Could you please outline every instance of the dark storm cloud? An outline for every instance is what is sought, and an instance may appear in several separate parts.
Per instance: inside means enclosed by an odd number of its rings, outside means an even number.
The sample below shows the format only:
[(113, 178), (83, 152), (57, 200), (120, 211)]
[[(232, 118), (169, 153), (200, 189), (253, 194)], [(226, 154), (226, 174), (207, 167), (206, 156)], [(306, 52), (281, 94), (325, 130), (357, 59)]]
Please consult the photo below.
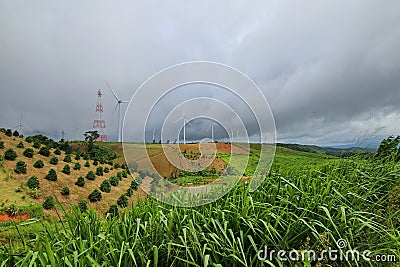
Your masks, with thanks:
[[(67, 139), (75, 139), (76, 127), (82, 130), (90, 129), (94, 115), (97, 89), (102, 88), (104, 105), (109, 134), (116, 140), (117, 113), (112, 113), (116, 104), (104, 82), (106, 78), (122, 100), (130, 99), (136, 88), (151, 75), (171, 65), (191, 60), (210, 60), (230, 65), (242, 71), (257, 83), (269, 101), (276, 120), (278, 139), (284, 141), (320, 144), (325, 145), (351, 143), (361, 136), (380, 136), (399, 133), (400, 104), (400, 63), (397, 50), (400, 45), (400, 2), (393, 0), (382, 3), (375, 1), (250, 1), (243, 2), (217, 1), (192, 2), (188, 1), (112, 1), (1, 1), (0, 6), (0, 127), (13, 127), (18, 125), (21, 111), (25, 133), (42, 132), (59, 139), (61, 130), (65, 130)], [(208, 124), (200, 121), (193, 132), (194, 138)], [(164, 108), (174, 98), (165, 97)], [(255, 132), (255, 125), (250, 123), (248, 131)], [(222, 91), (214, 97), (224, 98)]]

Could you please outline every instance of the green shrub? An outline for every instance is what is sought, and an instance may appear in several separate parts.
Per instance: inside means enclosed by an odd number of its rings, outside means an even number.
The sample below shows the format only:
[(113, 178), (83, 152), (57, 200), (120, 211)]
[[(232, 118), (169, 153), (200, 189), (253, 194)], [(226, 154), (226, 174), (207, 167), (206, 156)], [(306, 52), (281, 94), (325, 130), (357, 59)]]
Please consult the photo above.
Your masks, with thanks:
[(110, 184), (113, 186), (118, 186), (119, 182), (120, 181), (118, 177), (114, 176), (111, 176), (109, 180), (110, 180)]
[(27, 187), (30, 189), (35, 190), (36, 188), (36, 190), (40, 188), (39, 181), (37, 177), (35, 176), (33, 176), (29, 178), (27, 182)]
[(135, 191), (137, 190), (139, 185), (138, 184), (135, 180), (131, 182), (130, 188)]
[(101, 183), (100, 188), (100, 190), (103, 192), (109, 193), (111, 190), (111, 185), (109, 180), (105, 180)]
[(104, 173), (109, 173), (109, 171), (110, 171), (108, 167), (104, 167), (104, 171), (103, 169)]
[(4, 147), (4, 142), (2, 141), (0, 141), (0, 149), (3, 149)]
[(59, 161), (57, 157), (52, 157), (49, 162), (49, 163), (53, 165), (57, 165)]
[(129, 197), (131, 197), (133, 193), (133, 189), (132, 188), (128, 188), (127, 191), (126, 195)]
[(4, 155), (4, 159), (7, 160), (13, 161), (17, 158), (17, 154), (13, 149), (9, 149), (5, 151)]
[(70, 192), (69, 187), (65, 186), (64, 186), (61, 191), (61, 195), (65, 196), (70, 194)]
[(52, 209), (55, 207), (55, 206), (54, 202), (53, 197), (49, 196), (47, 196), (43, 204), (42, 203), (43, 208), (47, 210)]
[(70, 163), (72, 161), (70, 155), (66, 155), (63, 160), (65, 162)]
[(16, 129), (13, 133), (14, 138), (15, 137), (19, 137), (19, 133)]
[(120, 168), (121, 165), (119, 163), (115, 163), (114, 166), (115, 170), (116, 169)]
[(98, 167), (96, 170), (96, 175), (99, 176), (103, 176), (103, 167)]
[(22, 141), (18, 143), (16, 147), (19, 148), (24, 148), (24, 145)]
[(80, 200), (78, 203), (78, 207), (80, 211), (81, 212), (83, 213), (87, 211), (88, 210), (87, 201), (85, 200)]
[(81, 166), (79, 162), (76, 162), (74, 165), (73, 169), (76, 170), (80, 170), (81, 168)]
[(28, 158), (32, 158), (34, 154), (34, 150), (32, 148), (28, 148), (24, 150), (23, 155)]
[(33, 166), (36, 168), (41, 168), (45, 165), (44, 164), (42, 160), (37, 160), (34, 164)]
[(55, 170), (54, 169), (50, 169), (48, 173), (45, 177), (45, 179), (52, 181), (56, 181), (57, 179), (57, 174)]
[(97, 166), (98, 165), (98, 161), (96, 160), (94, 160), (93, 163), (94, 166)]
[(18, 161), (16, 164), (15, 173), (20, 174), (26, 174), (26, 163), (22, 161)]
[(75, 159), (76, 160), (80, 160), (81, 156), (78, 154), (76, 154)]
[(82, 187), (85, 185), (85, 179), (81, 176), (79, 177), (78, 178), (75, 184), (76, 185)]
[(70, 166), (67, 164), (66, 164), (63, 169), (62, 172), (65, 174), (69, 175), (71, 173)]
[(56, 150), (55, 148), (54, 154), (57, 155), (61, 155), (61, 151), (58, 147)]
[(111, 219), (112, 218), (119, 217), (119, 213), (118, 206), (115, 204), (114, 204), (110, 206), (106, 213), (106, 216)]
[(94, 172), (93, 171), (89, 171), (86, 176), (87, 179), (91, 180), (95, 180), (96, 176)]
[(88, 197), (91, 203), (92, 202), (97, 202), (101, 200), (102, 196), (101, 192), (98, 190), (96, 189), (90, 193)]
[(86, 167), (90, 167), (90, 165), (89, 161), (86, 161), (84, 165)]
[(5, 133), (7, 137), (8, 136), (11, 137), (12, 135), (12, 130), (11, 129), (7, 129)]
[(50, 151), (48, 147), (42, 147), (41, 149), (40, 147), (39, 154), (43, 156), (48, 157), (50, 156)]
[(36, 141), (35, 141), (33, 145), (33, 147), (39, 149), (41, 146), (40, 142)]
[(121, 208), (123, 208), (127, 207), (129, 203), (128, 200), (128, 199), (125, 194), (123, 194), (118, 198), (117, 203)]
[(83, 156), (84, 161), (85, 160), (89, 160), (89, 156), (86, 152)]

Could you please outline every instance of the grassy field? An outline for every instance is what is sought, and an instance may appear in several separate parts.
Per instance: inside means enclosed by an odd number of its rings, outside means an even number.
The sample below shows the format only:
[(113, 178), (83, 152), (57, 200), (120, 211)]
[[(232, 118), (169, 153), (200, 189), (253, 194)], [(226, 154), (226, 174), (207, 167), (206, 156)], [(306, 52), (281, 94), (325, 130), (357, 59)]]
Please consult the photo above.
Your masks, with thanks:
[[(149, 198), (126, 210), (117, 218), (102, 219), (94, 210), (83, 214), (76, 210), (62, 214), (64, 224), (58, 224), (56, 231), (53, 226), (43, 226), (46, 230), (43, 234), (18, 241), (25, 244), (21, 247), (7, 246), (0, 247), (0, 259), (8, 265), (27, 265), (31, 264), (60, 266), (89, 265), (124, 266), (278, 266), (284, 265), (312, 266), (320, 264), (328, 266), (348, 266), (363, 265), (382, 266), (376, 262), (356, 261), (349, 262), (331, 261), (325, 258), (318, 262), (302, 261), (280, 262), (275, 256), (272, 260), (258, 261), (257, 253), (264, 248), (302, 251), (312, 249), (319, 252), (330, 247), (336, 249), (336, 242), (340, 239), (347, 240), (347, 245), (343, 250), (355, 249), (362, 251), (367, 249), (377, 253), (400, 257), (399, 212), (399, 195), (394, 195), (399, 185), (399, 166), (395, 164), (357, 160), (335, 160), (320, 164), (304, 166), (300, 164), (294, 165), (289, 169), (278, 174), (270, 175), (258, 190), (253, 193), (249, 193), (245, 184), (240, 184), (227, 195), (214, 203), (194, 208), (182, 208), (165, 205)], [(27, 226), (15, 226), (21, 230)]]
[[(93, 209), (83, 213), (73, 206), (65, 211), (61, 204), (56, 210), (56, 220), (33, 219), (19, 223), (0, 224), (0, 238), (3, 243), (0, 247), (0, 262), (5, 266), (216, 266), (382, 266), (381, 262), (358, 260), (348, 261), (330, 260), (326, 255), (319, 260), (302, 259), (285, 261), (280, 260), (276, 254), (261, 261), (257, 255), (267, 247), (269, 252), (278, 250), (293, 251), (299, 254), (311, 250), (319, 253), (330, 248), (338, 250), (337, 242), (345, 239), (346, 245), (340, 250), (343, 254), (350, 250), (371, 251), (371, 257), (377, 254), (395, 257), (397, 261), (384, 264), (397, 266), (400, 259), (400, 164), (392, 161), (356, 158), (342, 159), (327, 155), (296, 151), (278, 146), (270, 174), (256, 191), (251, 193), (246, 183), (240, 183), (226, 195), (215, 202), (194, 208), (184, 208), (167, 205), (148, 197), (133, 203), (115, 216), (104, 217)], [(259, 145), (251, 145), (249, 155), (240, 155), (251, 158), (245, 174), (252, 174), (258, 161)], [(228, 161), (229, 156), (222, 152), (218, 157)], [(193, 176), (191, 182), (199, 182), (202, 177)], [(187, 183), (189, 178), (183, 177), (181, 183)], [(110, 147), (116, 144), (105, 144)]]

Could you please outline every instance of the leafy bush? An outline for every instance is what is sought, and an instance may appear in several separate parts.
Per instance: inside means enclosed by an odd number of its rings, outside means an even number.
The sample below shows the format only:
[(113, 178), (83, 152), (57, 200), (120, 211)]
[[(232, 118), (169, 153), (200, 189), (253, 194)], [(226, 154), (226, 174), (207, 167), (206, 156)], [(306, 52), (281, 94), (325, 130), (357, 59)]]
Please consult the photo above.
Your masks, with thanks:
[(81, 156), (78, 154), (76, 154), (75, 159), (76, 160), (80, 160)]
[(133, 193), (133, 189), (132, 188), (128, 188), (127, 191), (126, 195), (129, 197), (131, 197)]
[(81, 168), (81, 166), (79, 162), (76, 162), (74, 165), (73, 169), (76, 170), (80, 170)]
[(103, 192), (109, 193), (111, 190), (111, 185), (109, 180), (105, 180), (101, 183), (100, 188), (100, 190)]
[(48, 173), (45, 177), (45, 179), (52, 181), (56, 181), (57, 179), (57, 174), (55, 170), (54, 169), (50, 169)]
[(61, 195), (65, 196), (70, 194), (70, 192), (69, 187), (65, 186), (64, 186), (61, 191)]
[(115, 169), (117, 169), (121, 167), (122, 166), (118, 163), (115, 163), (114, 166)]
[(98, 167), (96, 170), (96, 175), (99, 176), (103, 176), (103, 167)]
[(104, 173), (109, 173), (109, 171), (110, 171), (108, 167), (104, 167), (104, 171), (103, 169)]
[(36, 188), (36, 190), (40, 188), (40, 186), (38, 178), (35, 176), (33, 176), (29, 178), (27, 182), (27, 187), (30, 189), (35, 190)]
[(86, 176), (87, 179), (91, 180), (95, 180), (96, 176), (94, 172), (93, 171), (89, 171)]
[(59, 155), (61, 155), (61, 151), (58, 147), (56, 150), (55, 148), (54, 154)]
[(97, 166), (98, 165), (98, 161), (96, 160), (94, 160), (93, 163), (94, 166)]
[(16, 129), (13, 133), (14, 138), (15, 137), (19, 137), (19, 133)]
[(90, 159), (88, 154), (86, 152), (83, 156), (84, 161), (85, 160), (89, 160)]
[(41, 168), (45, 165), (44, 164), (42, 160), (37, 160), (34, 164), (33, 166), (36, 168)]
[(139, 186), (137, 182), (135, 180), (131, 182), (130, 188), (135, 191), (137, 190)]
[(4, 142), (2, 141), (0, 141), (0, 149), (4, 148)]
[(119, 182), (120, 181), (118, 177), (114, 176), (111, 176), (109, 180), (110, 180), (110, 184), (113, 186), (118, 186)]
[(110, 219), (112, 218), (119, 217), (119, 213), (118, 206), (116, 204), (112, 204), (114, 205), (111, 205), (106, 213), (106, 214)]
[(34, 154), (34, 150), (32, 148), (28, 148), (24, 150), (23, 155), (28, 158), (32, 158)]
[(87, 211), (88, 210), (87, 201), (85, 200), (80, 200), (78, 203), (78, 207), (80, 211), (81, 212), (83, 213)]
[(118, 172), (116, 176), (117, 176), (119, 180), (122, 180), (123, 174), (122, 176), (122, 172)]
[(63, 169), (62, 172), (65, 174), (69, 175), (71, 173), (70, 166), (67, 164), (66, 164)]
[(16, 164), (15, 173), (20, 174), (26, 174), (26, 163), (22, 161), (18, 161)]
[(43, 204), (42, 203), (43, 208), (47, 210), (52, 209), (56, 206), (55, 205), (54, 202), (53, 197), (49, 196), (47, 197), (46, 198)]
[(121, 174), (123, 178), (127, 178), (128, 176), (127, 177), (128, 173), (127, 170), (123, 170), (121, 173)]
[(4, 159), (7, 160), (13, 161), (17, 158), (17, 154), (13, 149), (9, 149), (5, 151), (4, 155)]
[(123, 208), (127, 207), (129, 203), (128, 200), (128, 199), (125, 194), (123, 194), (118, 198), (117, 203), (121, 208)]
[(8, 136), (11, 137), (12, 135), (12, 130), (11, 129), (7, 129), (5, 133), (7, 137)]
[(57, 157), (52, 157), (49, 162), (49, 163), (53, 165), (57, 165), (59, 161)]
[(84, 165), (86, 167), (90, 167), (90, 165), (89, 161), (86, 161)]
[(24, 145), (22, 141), (18, 143), (16, 147), (19, 148), (24, 148)]
[(70, 163), (72, 161), (70, 155), (66, 155), (63, 160), (65, 162)]
[(78, 177), (78, 178), (75, 184), (76, 185), (82, 187), (85, 185), (85, 181), (83, 177), (82, 176)]
[(35, 141), (33, 145), (33, 147), (39, 149), (41, 147), (41, 143), (36, 141)]
[(88, 197), (91, 203), (92, 202), (97, 202), (101, 200), (102, 196), (101, 192), (98, 190), (96, 189), (90, 193)]
[(50, 151), (48, 147), (42, 147), (41, 149), (40, 147), (39, 154), (43, 156), (48, 157), (50, 156)]

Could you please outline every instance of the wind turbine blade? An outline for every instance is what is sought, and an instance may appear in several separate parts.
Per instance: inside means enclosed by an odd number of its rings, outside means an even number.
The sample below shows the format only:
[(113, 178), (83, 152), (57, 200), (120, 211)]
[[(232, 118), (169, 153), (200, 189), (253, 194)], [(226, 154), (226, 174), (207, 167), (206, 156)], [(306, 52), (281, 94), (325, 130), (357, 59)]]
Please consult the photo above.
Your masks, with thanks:
[(120, 101), (120, 103), (130, 103), (132, 101)]
[(113, 115), (117, 109), (119, 105), (119, 103), (117, 103), (113, 111)]
[(182, 119), (183, 118), (185, 117), (181, 117), (176, 120), (172, 122), (175, 123)]
[(108, 87), (111, 91), (117, 101), (119, 101), (119, 100), (116, 94), (112, 88), (110, 86), (106, 80), (105, 81), (105, 82)]

